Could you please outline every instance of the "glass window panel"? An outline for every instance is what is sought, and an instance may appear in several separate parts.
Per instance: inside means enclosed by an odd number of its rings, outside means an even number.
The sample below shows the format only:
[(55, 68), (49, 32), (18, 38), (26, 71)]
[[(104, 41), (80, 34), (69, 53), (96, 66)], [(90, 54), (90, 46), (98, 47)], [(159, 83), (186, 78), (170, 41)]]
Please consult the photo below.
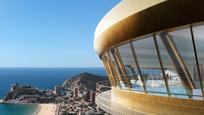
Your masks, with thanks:
[(192, 39), (191, 35), (190, 28), (186, 28), (184, 29), (178, 30), (171, 32), (169, 32), (169, 34), (173, 39), (179, 52), (180, 53), (185, 65), (187, 68), (188, 72), (189, 72), (192, 79), (194, 83), (195, 87), (195, 89), (193, 89), (193, 98), (198, 99), (202, 99), (202, 95), (201, 86), (199, 79), (197, 67), (195, 58), (195, 54), (194, 52)]
[(102, 55), (102, 60), (104, 64), (106, 71), (108, 75), (109, 81), (110, 81), (112, 86), (115, 86), (115, 81), (114, 76), (109, 63), (109, 59), (107, 58), (106, 53)]
[(109, 65), (111, 69), (113, 76), (113, 77), (115, 81), (115, 85), (116, 87), (119, 86), (119, 79), (117, 71), (115, 67), (115, 65), (112, 60), (110, 56), (109, 52), (107, 52), (103, 55), (107, 57), (108, 62), (107, 62)]
[(113, 77), (115, 82), (115, 86), (119, 86), (119, 79), (117, 71), (115, 67), (115, 66), (112, 61), (109, 53), (107, 52), (106, 51), (105, 56), (106, 56), (108, 60), (108, 64), (109, 64), (112, 71)]
[(139, 75), (137, 69), (136, 62), (135, 64), (134, 56), (133, 56), (131, 48), (129, 43), (126, 44), (118, 47), (118, 51), (119, 50), (122, 60), (123, 64), (124, 65), (128, 75), (132, 88), (132, 90), (140, 91), (144, 91), (143, 86), (140, 84), (139, 79)]
[[(200, 26), (193, 27), (193, 31), (194, 37), (196, 47), (198, 62), (199, 62), (199, 66), (202, 82), (203, 86), (204, 84), (204, 25), (200, 25)], [(195, 77), (195, 81), (199, 81), (199, 78), (197, 77)]]
[(167, 95), (167, 92), (163, 77), (162, 71), (161, 70), (161, 66), (159, 62), (158, 57), (155, 46), (153, 39), (153, 37), (149, 37), (141, 40), (138, 40), (133, 42), (134, 47), (138, 60), (139, 65), (142, 71), (142, 76), (145, 80), (146, 88), (148, 93), (150, 94), (163, 95)]
[(116, 61), (112, 53), (110, 52), (112, 51), (109, 51), (109, 55), (112, 61), (112, 63), (115, 68), (117, 74), (118, 80), (119, 83), (117, 84), (121, 87), (119, 88), (126, 89), (127, 88), (124, 82), (123, 76), (119, 66)]
[(158, 36), (157, 35), (157, 39), (158, 43), (161, 56), (161, 57), (165, 71), (165, 72), (167, 79), (171, 95), (173, 97), (188, 98), (188, 95), (187, 97), (186, 92), (181, 81), (172, 61), (172, 60), (168, 54), (164, 45), (162, 41), (160, 40), (163, 39)]

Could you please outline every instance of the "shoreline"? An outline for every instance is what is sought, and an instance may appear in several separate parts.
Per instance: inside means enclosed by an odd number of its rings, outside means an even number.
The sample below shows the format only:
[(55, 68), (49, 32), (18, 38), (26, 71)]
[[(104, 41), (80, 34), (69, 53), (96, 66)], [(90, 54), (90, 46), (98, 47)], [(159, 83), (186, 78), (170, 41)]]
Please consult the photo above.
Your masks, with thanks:
[(6, 103), (8, 102), (4, 103), (2, 99), (0, 99), (0, 104), (10, 104), (23, 105), (27, 105), (25, 104), (32, 105), (37, 105), (38, 106), (35, 111), (32, 112), (32, 115), (56, 115), (57, 111), (57, 104), (53, 104), (51, 103), (47, 104), (33, 103)]
[(10, 103), (1, 103), (0, 106), (0, 114), (17, 115), (34, 115), (34, 113), (38, 107), (38, 104), (22, 104), (12, 103), (14, 104)]
[(38, 104), (38, 107), (34, 113), (34, 115), (56, 115), (57, 107), (57, 105), (55, 104)]

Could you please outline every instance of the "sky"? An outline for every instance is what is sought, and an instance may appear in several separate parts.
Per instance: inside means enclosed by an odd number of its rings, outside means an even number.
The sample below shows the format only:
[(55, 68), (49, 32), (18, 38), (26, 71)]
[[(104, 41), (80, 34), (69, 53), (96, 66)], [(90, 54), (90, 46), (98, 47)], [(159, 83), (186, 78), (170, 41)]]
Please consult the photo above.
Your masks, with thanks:
[(103, 67), (102, 63), (93, 48), (94, 32), (98, 23), (107, 12), (117, 4), (121, 0), (0, 0), (0, 67)]

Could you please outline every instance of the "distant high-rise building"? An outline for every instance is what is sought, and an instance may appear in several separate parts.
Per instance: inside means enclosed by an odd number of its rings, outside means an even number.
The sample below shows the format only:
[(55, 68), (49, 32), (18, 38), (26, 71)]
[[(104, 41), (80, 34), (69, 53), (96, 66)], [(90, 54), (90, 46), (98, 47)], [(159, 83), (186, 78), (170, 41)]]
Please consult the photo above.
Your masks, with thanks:
[(95, 98), (96, 92), (92, 90), (90, 92), (90, 103), (91, 101), (94, 105), (95, 103)]
[(54, 94), (57, 95), (61, 95), (61, 86), (55, 86), (54, 90)]
[(109, 80), (111, 83), (111, 90), (97, 93), (96, 100), (96, 104), (101, 108), (107, 112), (114, 115), (195, 115), (204, 115), (204, 30), (204, 0), (122, 0), (105, 15), (99, 23), (95, 31), (94, 38), (94, 47), (101, 60), (103, 61)]
[(91, 91), (89, 89), (87, 92), (86, 90), (85, 99), (87, 101), (89, 101), (91, 96), (89, 95), (91, 95)]
[(74, 89), (73, 95), (76, 97), (78, 97), (78, 88), (76, 86)]

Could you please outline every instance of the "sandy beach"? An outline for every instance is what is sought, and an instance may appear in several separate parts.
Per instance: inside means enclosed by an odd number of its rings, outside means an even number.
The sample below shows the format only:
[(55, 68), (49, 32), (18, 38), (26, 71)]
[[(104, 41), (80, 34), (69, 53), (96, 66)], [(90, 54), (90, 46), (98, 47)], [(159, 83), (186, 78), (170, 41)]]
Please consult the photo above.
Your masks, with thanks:
[(35, 115), (55, 115), (55, 110), (56, 112), (57, 105), (53, 104), (39, 104), (39, 106), (38, 110), (37, 110)]

